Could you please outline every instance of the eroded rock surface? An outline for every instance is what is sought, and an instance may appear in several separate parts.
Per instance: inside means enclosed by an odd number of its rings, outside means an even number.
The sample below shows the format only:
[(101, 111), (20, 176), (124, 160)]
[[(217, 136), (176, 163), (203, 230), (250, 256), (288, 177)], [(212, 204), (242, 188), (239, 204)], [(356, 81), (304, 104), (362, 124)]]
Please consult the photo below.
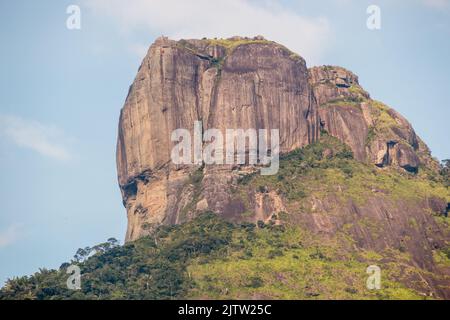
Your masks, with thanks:
[(239, 205), (232, 202), (226, 182), (233, 179), (233, 171), (229, 168), (219, 169), (220, 173), (210, 175), (206, 169), (203, 195), (182, 186), (189, 182), (189, 175), (192, 169), (173, 165), (170, 160), (171, 151), (175, 143), (170, 141), (172, 131), (179, 128), (193, 130), (194, 121), (202, 121), (204, 130), (211, 128), (220, 129), (225, 135), (225, 129), (280, 129), (280, 152), (288, 152), (313, 142), (317, 139), (319, 133), (318, 116), (308, 81), (308, 71), (304, 60), (280, 45), (259, 38), (243, 40), (239, 38), (224, 41), (204, 40), (173, 41), (166, 38), (160, 38), (150, 48), (131, 87), (120, 117), (117, 157), (118, 174), (129, 221), (127, 240), (133, 240), (145, 233), (142, 228), (164, 223), (180, 222), (190, 215), (184, 204), (183, 198), (201, 197), (198, 207), (211, 209), (217, 212), (223, 212), (224, 208), (237, 207), (231, 214), (239, 214)]
[[(259, 37), (252, 39), (237, 37), (225, 40), (190, 40), (174, 41), (161, 37), (151, 46), (131, 87), (120, 117), (117, 157), (118, 176), (129, 221), (127, 240), (133, 240), (144, 234), (154, 226), (163, 223), (177, 223), (192, 215), (196, 208), (209, 209), (222, 214), (240, 217), (242, 206), (234, 200), (229, 191), (229, 183), (238, 179), (245, 168), (202, 169), (201, 191), (186, 187), (192, 174), (197, 168), (176, 166), (171, 163), (170, 154), (175, 143), (170, 140), (171, 132), (179, 127), (193, 131), (194, 121), (202, 121), (204, 130), (214, 128), (221, 130), (238, 128), (279, 129), (281, 152), (285, 153), (309, 144), (317, 140), (321, 128), (349, 145), (359, 161), (372, 163), (380, 167), (397, 166), (411, 172), (417, 172), (421, 163), (433, 163), (426, 147), (417, 137), (410, 124), (395, 111), (378, 102), (371, 100), (369, 94), (360, 87), (357, 76), (343, 68), (326, 66), (307, 69), (303, 59), (282, 46)], [(192, 206), (187, 200), (193, 197), (200, 202)]]
[[(302, 225), (321, 236), (334, 237), (346, 228), (353, 240), (355, 248), (378, 251), (393, 248), (406, 251), (411, 255), (411, 263), (436, 274), (447, 273), (435, 265), (431, 251), (446, 247), (449, 234), (435, 223), (433, 215), (442, 215), (448, 199), (440, 189), (432, 195), (423, 190), (422, 180), (417, 182), (416, 198), (410, 197), (408, 188), (402, 192), (380, 180), (381, 187), (372, 186), (363, 179), (355, 181), (365, 188), (364, 201), (359, 202), (341, 194), (345, 187), (326, 179), (331, 186), (310, 185), (300, 190), (290, 188), (297, 200), (293, 200), (272, 185), (295, 182), (296, 176), (287, 177), (280, 175), (263, 185), (245, 184), (260, 173), (258, 167), (247, 165), (174, 165), (170, 158), (171, 150), (176, 143), (171, 141), (171, 132), (178, 128), (189, 129), (193, 135), (194, 121), (201, 121), (204, 130), (214, 128), (223, 132), (227, 129), (280, 129), (280, 150), (282, 155), (316, 142), (325, 134), (335, 137), (350, 147), (356, 160), (375, 171), (394, 170), (400, 174), (401, 179), (415, 179), (422, 169), (436, 173), (439, 164), (431, 157), (429, 149), (416, 134), (410, 123), (398, 113), (380, 102), (372, 100), (369, 94), (360, 86), (357, 75), (340, 67), (328, 66), (315, 67), (308, 70), (304, 60), (284, 47), (261, 37), (249, 38), (235, 37), (230, 39), (174, 41), (160, 37), (150, 48), (131, 87), (120, 117), (117, 156), (118, 178), (128, 216), (127, 242), (149, 234), (156, 226), (163, 224), (178, 224), (189, 220), (204, 211), (212, 211), (234, 222), (262, 222), (279, 224), (287, 220), (280, 217), (287, 215), (290, 222)], [(427, 274), (423, 275), (424, 286), (440, 296), (449, 296), (449, 291), (437, 280)], [(335, 155), (333, 150), (325, 149), (322, 156), (330, 159)], [(305, 164), (300, 162), (293, 167), (302, 169)], [(398, 179), (387, 173), (388, 179)]]
[[(175, 42), (166, 38), (159, 38), (150, 48), (132, 85), (120, 118), (117, 157), (119, 180), (130, 223), (126, 240), (135, 239), (143, 234), (143, 230), (159, 224), (180, 222), (190, 214), (186, 212), (187, 199), (197, 192), (185, 187), (194, 169), (175, 166), (170, 162), (170, 153), (174, 145), (170, 140), (171, 132), (179, 127), (193, 130), (193, 121), (202, 121), (204, 129), (215, 128), (221, 130), (237, 128), (280, 129), (281, 152), (285, 153), (315, 141), (320, 127), (350, 146), (358, 160), (371, 162), (380, 167), (395, 165), (411, 172), (417, 172), (421, 161), (416, 151), (420, 151), (424, 162), (430, 162), (428, 149), (418, 139), (410, 124), (396, 112), (380, 103), (371, 100), (368, 94), (359, 85), (357, 76), (343, 68), (326, 66), (307, 69), (304, 60), (278, 44), (259, 38), (252, 39), (236, 38), (225, 40), (192, 40)], [(232, 200), (227, 185), (239, 176), (239, 170), (223, 167), (214, 174), (207, 174), (203, 184), (201, 198), (195, 208), (208, 209), (232, 216), (241, 214), (239, 204)]]
[(310, 83), (317, 101), (318, 105), (322, 128), (350, 146), (359, 161), (372, 163), (380, 167), (393, 166), (400, 167), (410, 172), (418, 173), (420, 163), (427, 164), (434, 163), (426, 146), (417, 136), (410, 123), (396, 111), (377, 101), (372, 100), (369, 95), (359, 84), (358, 77), (352, 73), (340, 67), (323, 66), (311, 68), (309, 72)]

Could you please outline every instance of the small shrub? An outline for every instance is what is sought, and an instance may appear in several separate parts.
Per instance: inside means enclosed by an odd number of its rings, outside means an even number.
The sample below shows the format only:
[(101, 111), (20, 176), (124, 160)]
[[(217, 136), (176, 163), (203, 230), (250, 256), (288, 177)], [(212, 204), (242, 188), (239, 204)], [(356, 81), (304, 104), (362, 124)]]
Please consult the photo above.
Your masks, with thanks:
[(254, 288), (259, 288), (263, 286), (264, 284), (264, 282), (262, 278), (258, 277), (253, 277), (249, 279), (249, 284), (248, 282), (247, 287)]
[(280, 249), (276, 249), (274, 250), (270, 250), (268, 254), (268, 258), (271, 259), (275, 259), (273, 258), (279, 257), (284, 255), (282, 251)]

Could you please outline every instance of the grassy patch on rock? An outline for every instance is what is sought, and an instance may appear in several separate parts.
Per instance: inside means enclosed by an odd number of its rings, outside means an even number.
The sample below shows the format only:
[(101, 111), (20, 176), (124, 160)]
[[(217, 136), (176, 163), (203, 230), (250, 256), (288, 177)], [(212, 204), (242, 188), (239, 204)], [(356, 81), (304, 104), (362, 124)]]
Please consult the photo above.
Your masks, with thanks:
[(312, 197), (320, 198), (329, 194), (335, 194), (344, 201), (349, 198), (360, 204), (364, 204), (368, 197), (375, 194), (388, 195), (394, 200), (407, 200), (418, 201), (433, 197), (450, 200), (450, 191), (441, 183), (431, 181), (423, 176), (416, 176), (390, 168), (381, 169), (361, 163), (353, 159), (352, 153), (348, 147), (335, 138), (325, 134), (320, 141), (282, 156), (280, 160), (280, 170), (276, 175), (270, 176), (254, 175), (245, 180), (245, 185), (240, 185), (241, 190), (250, 186), (257, 190), (263, 187), (276, 191), (290, 201), (300, 201), (305, 198)]

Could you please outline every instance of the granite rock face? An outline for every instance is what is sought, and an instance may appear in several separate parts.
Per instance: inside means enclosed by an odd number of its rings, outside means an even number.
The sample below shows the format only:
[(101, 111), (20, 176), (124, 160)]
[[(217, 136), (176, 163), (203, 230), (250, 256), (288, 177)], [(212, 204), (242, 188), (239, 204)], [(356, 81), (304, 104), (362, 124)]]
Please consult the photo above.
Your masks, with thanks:
[[(250, 38), (233, 37), (229, 39), (171, 41), (160, 37), (150, 48), (131, 87), (120, 116), (117, 150), (118, 179), (128, 217), (127, 242), (150, 234), (157, 226), (183, 223), (206, 211), (211, 211), (233, 222), (264, 222), (268, 224), (295, 224), (324, 239), (330, 239), (353, 250), (382, 253), (386, 261), (396, 261), (408, 253), (407, 268), (414, 268), (414, 275), (406, 272), (403, 282), (417, 291), (439, 297), (450, 297), (449, 269), (436, 261), (436, 253), (447, 251), (450, 236), (444, 222), (435, 219), (446, 215), (450, 194), (437, 179), (439, 165), (407, 120), (394, 110), (375, 100), (361, 87), (357, 76), (344, 68), (331, 66), (307, 68), (303, 59), (283, 46), (260, 37)], [(265, 180), (259, 174), (260, 166), (248, 164), (208, 165), (200, 161), (193, 164), (173, 164), (170, 153), (177, 143), (170, 140), (174, 129), (187, 129), (193, 137), (195, 121), (200, 121), (203, 130), (216, 128), (225, 135), (225, 129), (278, 129), (280, 136), (280, 153), (290, 159), (291, 152), (303, 147), (323, 145), (332, 140), (351, 149), (353, 170), (344, 160), (341, 174), (334, 169), (316, 170), (306, 162), (294, 157), (294, 163), (284, 163), (283, 173)], [(337, 150), (323, 149), (319, 157), (332, 160)], [(359, 172), (360, 176), (352, 177), (352, 170)]]
[[(163, 223), (177, 223), (190, 216), (185, 203), (194, 193), (184, 186), (193, 169), (189, 167), (176, 166), (171, 163), (170, 154), (175, 143), (170, 140), (172, 131), (179, 128), (189, 129), (193, 133), (194, 121), (201, 121), (204, 129), (215, 128), (225, 133), (225, 129), (280, 129), (280, 152), (288, 152), (313, 142), (317, 139), (319, 132), (318, 115), (308, 81), (308, 71), (304, 60), (280, 45), (258, 38), (247, 40), (240, 38), (221, 41), (202, 40), (174, 41), (160, 37), (150, 48), (131, 87), (120, 117), (117, 158), (119, 180), (129, 220), (127, 240), (133, 240), (142, 235), (144, 229)], [(233, 204), (226, 183), (236, 178), (233, 168), (205, 168), (205, 185), (202, 192), (199, 206), (217, 211), (238, 207), (230, 215), (239, 214), (238, 204)]]
[(430, 152), (426, 146), (417, 136), (410, 123), (396, 111), (377, 101), (371, 100), (369, 95), (359, 84), (357, 76), (343, 68), (337, 67), (324, 66), (311, 68), (309, 72), (309, 80), (317, 101), (322, 128), (331, 134), (350, 146), (359, 161), (372, 163), (380, 167), (391, 166), (396, 166), (411, 172), (417, 172), (421, 163), (432, 163)]
[[(147, 234), (159, 224), (174, 224), (189, 220), (200, 211), (211, 210), (234, 221), (240, 221), (247, 210), (244, 203), (233, 194), (232, 187), (241, 178), (258, 170), (255, 166), (237, 165), (233, 166), (173, 165), (170, 156), (175, 142), (170, 141), (172, 131), (181, 127), (193, 131), (195, 121), (202, 121), (203, 129), (216, 128), (223, 132), (227, 129), (280, 129), (280, 153), (285, 153), (317, 141), (322, 129), (348, 145), (357, 160), (383, 168), (391, 166), (414, 173), (418, 171), (420, 165), (437, 166), (426, 146), (416, 135), (411, 125), (398, 113), (379, 102), (371, 100), (369, 94), (360, 87), (357, 76), (343, 68), (327, 66), (308, 69), (304, 60), (281, 45), (258, 37), (252, 39), (237, 37), (221, 40), (188, 40), (174, 41), (161, 37), (151, 46), (140, 67), (121, 112), (117, 148), (117, 165), (119, 182), (128, 216), (127, 242)], [(277, 211), (283, 210), (283, 202), (279, 195), (271, 194), (255, 202), (256, 206), (254, 220), (267, 220)]]

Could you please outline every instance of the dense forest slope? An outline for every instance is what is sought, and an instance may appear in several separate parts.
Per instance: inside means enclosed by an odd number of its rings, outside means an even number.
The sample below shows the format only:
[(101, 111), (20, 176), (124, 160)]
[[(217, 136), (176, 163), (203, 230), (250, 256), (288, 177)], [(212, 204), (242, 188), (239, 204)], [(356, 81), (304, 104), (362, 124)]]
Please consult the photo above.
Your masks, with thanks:
[[(443, 183), (448, 180), (448, 171), (443, 170), (443, 174), (430, 177), (424, 174), (420, 176), (394, 170), (380, 170), (354, 160), (349, 148), (324, 132), (321, 141), (283, 156), (280, 173), (273, 177), (252, 176), (243, 178), (233, 193), (245, 197), (247, 193), (269, 194), (276, 188), (297, 210), (293, 215), (281, 211), (268, 222), (248, 223), (232, 223), (211, 212), (206, 212), (183, 224), (158, 227), (149, 235), (121, 246), (101, 246), (99, 252), (83, 261), (82, 249), (71, 263), (81, 266), (81, 291), (68, 290), (66, 285), (68, 264), (63, 264), (59, 270), (42, 270), (31, 276), (11, 280), (0, 291), (0, 299), (265, 299), (425, 299), (448, 298), (449, 288), (450, 250), (447, 242), (441, 239), (449, 239), (450, 225), (438, 205), (435, 209), (431, 199), (448, 198), (448, 190)], [(405, 220), (397, 242), (392, 239), (385, 239), (386, 229), (396, 229), (392, 221), (360, 214), (357, 208), (380, 206), (376, 212), (391, 202), (402, 201), (405, 210), (396, 212), (397, 216), (389, 219)], [(336, 202), (350, 203), (345, 222), (331, 206), (326, 213), (311, 217), (323, 206), (329, 206), (325, 199), (330, 197)], [(366, 286), (368, 275), (366, 270), (371, 264), (381, 268), (381, 290), (369, 290)], [(410, 249), (422, 237), (421, 232), (434, 242), (419, 252)], [(321, 219), (324, 230), (311, 229), (312, 219)], [(193, 185), (200, 182), (201, 176), (191, 176)], [(332, 226), (328, 221), (333, 218), (339, 224)], [(331, 233), (325, 232), (327, 227), (337, 229)]]

